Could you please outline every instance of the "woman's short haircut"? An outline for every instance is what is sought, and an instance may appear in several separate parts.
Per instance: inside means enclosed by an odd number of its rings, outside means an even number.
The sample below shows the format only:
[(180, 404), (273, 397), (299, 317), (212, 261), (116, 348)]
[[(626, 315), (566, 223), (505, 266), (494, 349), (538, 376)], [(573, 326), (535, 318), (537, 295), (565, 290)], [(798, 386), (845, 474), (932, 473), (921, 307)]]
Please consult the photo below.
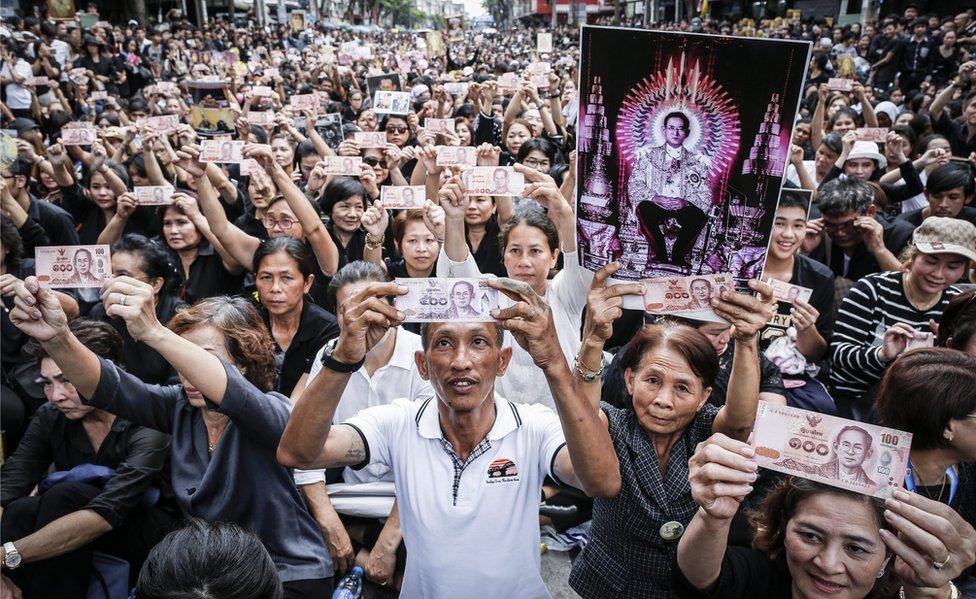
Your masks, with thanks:
[(112, 245), (111, 250), (113, 254), (121, 252), (141, 255), (142, 262), (141, 269), (149, 279), (162, 278), (164, 282), (164, 290), (174, 275), (174, 266), (167, 251), (158, 243), (140, 234), (131, 233), (125, 235)]
[(841, 154), (843, 150), (843, 144), (842, 137), (839, 133), (833, 132), (825, 134), (821, 140), (821, 145), (824, 146), (835, 154)]
[(408, 209), (400, 212), (394, 220), (392, 226), (393, 238), (397, 245), (401, 244), (409, 223), (418, 222), (424, 224), (424, 209)]
[(863, 214), (867, 212), (869, 206), (873, 204), (874, 196), (871, 186), (866, 182), (857, 178), (841, 175), (825, 183), (819, 189), (818, 207), (823, 214), (833, 217), (843, 216), (850, 213)]
[(666, 347), (676, 352), (683, 357), (694, 374), (701, 380), (703, 389), (713, 387), (719, 370), (719, 361), (714, 349), (706, 337), (694, 328), (666, 320), (657, 324), (645, 326), (637, 332), (624, 351), (620, 364), (620, 371), (637, 370), (642, 362), (644, 356), (661, 347)]
[(348, 285), (363, 282), (386, 282), (391, 280), (387, 272), (379, 265), (362, 260), (357, 260), (344, 265), (331, 279), (326, 290), (326, 308), (336, 313), (336, 297), (339, 290)]
[(150, 552), (139, 574), (135, 595), (140, 599), (169, 599), (182, 598), (205, 599), (280, 599), (283, 595), (282, 584), (276, 567), (260, 538), (235, 524), (224, 522), (210, 523), (200, 519), (190, 519), (186, 525), (166, 535)]
[[(69, 331), (79, 340), (81, 344), (103, 359), (109, 360), (122, 367), (123, 340), (120, 334), (109, 323), (82, 318), (76, 318), (68, 323)], [(47, 352), (36, 340), (31, 339), (24, 348), (25, 354), (38, 361), (49, 356)]]
[(291, 258), (304, 279), (307, 280), (313, 273), (312, 259), (307, 246), (304, 242), (289, 236), (278, 236), (261, 241), (253, 256), (252, 265), (252, 272), (257, 273), (264, 259), (271, 255), (282, 253)]
[(523, 163), (524, 161), (532, 151), (538, 151), (543, 153), (550, 163), (550, 167), (554, 165), (557, 159), (557, 149), (555, 145), (547, 139), (541, 138), (533, 138), (524, 142), (520, 147), (516, 157), (516, 162)]
[(319, 203), (320, 207), (323, 214), (330, 217), (336, 204), (347, 200), (358, 195), (361, 199), (365, 208), (366, 190), (357, 178), (346, 176), (339, 176), (333, 178), (326, 186), (323, 191)]
[(879, 387), (877, 402), (878, 411), (882, 425), (912, 433), (912, 448), (920, 450), (939, 449), (951, 446), (942, 434), (950, 420), (961, 420), (976, 412), (976, 358), (958, 350), (939, 347), (916, 349), (903, 354), (887, 369)]
[(169, 322), (168, 327), (176, 333), (181, 334), (202, 326), (209, 326), (215, 328), (224, 336), (225, 348), (234, 364), (240, 369), (245, 378), (262, 391), (267, 392), (273, 389), (276, 378), (274, 349), (269, 332), (256, 308), (243, 297), (216, 296), (201, 300), (189, 308), (179, 311)]

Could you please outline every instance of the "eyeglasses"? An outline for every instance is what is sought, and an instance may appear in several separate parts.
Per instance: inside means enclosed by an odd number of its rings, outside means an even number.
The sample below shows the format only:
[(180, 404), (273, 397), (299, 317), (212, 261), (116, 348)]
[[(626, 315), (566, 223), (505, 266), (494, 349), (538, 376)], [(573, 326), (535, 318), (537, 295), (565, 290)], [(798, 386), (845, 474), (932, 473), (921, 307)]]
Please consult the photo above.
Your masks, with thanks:
[(289, 230), (295, 225), (297, 221), (287, 217), (279, 219), (274, 219), (265, 215), (261, 220), (266, 229), (273, 229), (276, 225), (279, 226), (281, 230)]
[(547, 160), (539, 160), (532, 158), (527, 158), (523, 160), (523, 164), (530, 167), (534, 168), (547, 169), (550, 167), (550, 162)]
[(408, 127), (404, 126), (387, 126), (384, 130), (388, 133), (396, 133), (400, 134), (408, 132)]
[(850, 232), (854, 230), (854, 225), (856, 218), (848, 220), (841, 223), (831, 223), (824, 220), (823, 225), (824, 231), (831, 232), (843, 231)]
[(380, 164), (381, 160), (373, 156), (367, 156), (362, 158), (362, 162), (367, 165), (372, 167)]

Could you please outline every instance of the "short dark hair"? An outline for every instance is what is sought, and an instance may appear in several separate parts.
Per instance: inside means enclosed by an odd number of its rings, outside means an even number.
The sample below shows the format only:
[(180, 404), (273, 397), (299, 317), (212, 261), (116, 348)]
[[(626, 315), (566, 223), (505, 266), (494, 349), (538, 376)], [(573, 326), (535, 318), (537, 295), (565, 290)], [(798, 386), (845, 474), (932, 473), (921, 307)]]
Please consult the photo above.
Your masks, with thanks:
[(362, 200), (365, 209), (365, 204), (366, 190), (357, 178), (346, 176), (337, 176), (330, 181), (323, 190), (319, 203), (322, 213), (330, 218), (335, 205), (358, 195)]
[(386, 282), (391, 280), (387, 272), (379, 265), (362, 260), (356, 260), (345, 265), (331, 278), (326, 291), (326, 308), (334, 312), (336, 311), (336, 297), (339, 290), (348, 285), (364, 281), (373, 282)]
[(681, 120), (685, 129), (690, 131), (690, 120), (687, 115), (683, 112), (679, 111), (672, 111), (666, 115), (662, 122), (665, 127), (668, 121), (673, 118), (677, 118)]
[(694, 328), (668, 320), (664, 320), (656, 324), (645, 326), (639, 330), (625, 348), (620, 364), (621, 372), (639, 367), (644, 356), (660, 346), (665, 346), (679, 353), (688, 363), (690, 369), (702, 382), (704, 388), (714, 387), (719, 368), (719, 361), (714, 349), (706, 337)]
[(851, 213), (862, 214), (866, 213), (869, 206), (873, 203), (874, 195), (871, 186), (866, 182), (857, 178), (841, 175), (825, 183), (820, 187), (817, 206), (823, 214), (834, 217), (841, 216)]
[(904, 353), (887, 369), (880, 383), (877, 399), (877, 407), (882, 425), (912, 433), (912, 448), (920, 450), (948, 448), (950, 443), (943, 437), (943, 432), (950, 420), (965, 419), (976, 410), (976, 358), (958, 350), (939, 347), (917, 349)]
[(971, 196), (976, 188), (976, 183), (971, 170), (968, 165), (959, 165), (950, 163), (938, 167), (931, 172), (928, 177), (925, 188), (926, 193), (941, 193), (957, 188), (962, 188), (966, 197)]
[(784, 188), (781, 193), (777, 209), (799, 207), (807, 214), (809, 210), (809, 201), (810, 195), (800, 190), (788, 189)]
[(520, 147), (516, 157), (516, 163), (522, 163), (531, 151), (539, 151), (545, 154), (550, 163), (550, 167), (555, 164), (557, 157), (557, 148), (553, 143), (543, 138), (533, 138), (524, 142)]
[[(69, 331), (87, 348), (100, 357), (109, 360), (118, 365), (122, 364), (123, 340), (120, 334), (109, 323), (81, 318), (76, 318), (68, 323)], [(49, 356), (46, 350), (36, 340), (32, 339), (23, 347), (25, 354), (38, 361)]]
[[(126, 167), (118, 163), (111, 160), (106, 160), (104, 164), (108, 168), (113, 171), (114, 174), (120, 178), (127, 188), (132, 188), (130, 177)], [(93, 176), (98, 172), (87, 168), (82, 180), (82, 187), (86, 189), (90, 188)], [(135, 157), (131, 158), (127, 163), (136, 165), (136, 169), (140, 172), (140, 175), (145, 176), (145, 169), (144, 164), (141, 160), (141, 155), (139, 155), (140, 162), (136, 164)], [(142, 168), (140, 169), (141, 162)]]
[(174, 279), (175, 268), (167, 251), (158, 243), (140, 234), (131, 233), (125, 235), (112, 245), (111, 250), (113, 254), (120, 252), (139, 254), (142, 259), (142, 269), (150, 279), (162, 278), (164, 282), (164, 290), (171, 279)]
[(282, 585), (276, 566), (259, 537), (233, 523), (221, 522), (210, 523), (201, 519), (191, 519), (185, 526), (166, 535), (150, 552), (140, 572), (135, 595), (141, 599), (170, 599), (188, 597), (196, 599), (280, 599), (283, 594)]
[(261, 241), (253, 256), (252, 265), (252, 272), (257, 273), (264, 259), (272, 254), (283, 253), (295, 261), (297, 267), (302, 276), (306, 281), (313, 273), (312, 260), (307, 246), (304, 242), (289, 236), (278, 236)]
[(939, 322), (939, 327), (935, 342), (936, 346), (962, 350), (967, 347), (970, 341), (976, 333), (976, 289), (971, 289), (955, 296), (948, 303)]
[(841, 154), (843, 150), (843, 145), (842, 136), (835, 132), (829, 132), (824, 135), (821, 140), (821, 146), (824, 146), (835, 154)]
[[(425, 322), (421, 324), (421, 335), (422, 349), (426, 352), (429, 348), (429, 344), (431, 333), (431, 327), (442, 323), (438, 322)], [(484, 323), (493, 326), (495, 330), (495, 337), (498, 347), (501, 348), (504, 340), (504, 330), (499, 323), (493, 321)]]

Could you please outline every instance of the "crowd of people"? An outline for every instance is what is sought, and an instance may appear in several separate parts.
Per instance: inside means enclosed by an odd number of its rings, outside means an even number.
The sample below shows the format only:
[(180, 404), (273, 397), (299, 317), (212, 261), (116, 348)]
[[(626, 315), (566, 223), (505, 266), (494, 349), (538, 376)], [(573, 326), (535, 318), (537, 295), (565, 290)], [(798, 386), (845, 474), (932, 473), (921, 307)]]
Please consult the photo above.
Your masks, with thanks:
[[(6, 19), (1, 28), (0, 268), (3, 460), (0, 489), (0, 597), (64, 598), (135, 593), (135, 597), (326, 597), (354, 565), (362, 567), (371, 592), (406, 597), (548, 597), (540, 566), (540, 541), (574, 557), (569, 584), (581, 597), (899, 597), (937, 599), (976, 596), (976, 63), (976, 11), (931, 16), (913, 5), (880, 21), (832, 27), (821, 21), (728, 22), (703, 19), (655, 25), (664, 30), (809, 40), (813, 49), (762, 279), (710, 302), (723, 324), (625, 310), (624, 297), (644, 294), (645, 282), (608, 284), (619, 262), (591, 273), (577, 255), (575, 138), (580, 104), (578, 31), (555, 28), (552, 53), (538, 52), (535, 28), (453, 33), (443, 48), (424, 32), (355, 33), (349, 29), (212, 20), (200, 28), (178, 18), (158, 25), (65, 22), (38, 15)], [(914, 435), (905, 487), (886, 501), (759, 468), (749, 441), (760, 400), (887, 426)], [(485, 278), (502, 299), (490, 322), (407, 323), (391, 299), (407, 292), (394, 278)], [(37, 247), (111, 245), (112, 276), (100, 287), (52, 289), (38, 282), (34, 258)], [(527, 182), (521, 196), (467, 195), (463, 165), (438, 163), (438, 146), (467, 147), (479, 166), (512, 166)], [(385, 209), (383, 188), (421, 185), (426, 196), (418, 209)], [(244, 141), (240, 162), (204, 160), (204, 140)], [(405, 115), (372, 104), (376, 90), (409, 92)], [(814, 290), (808, 300), (775, 301), (770, 279)], [(329, 174), (331, 156), (362, 159), (357, 176)], [(170, 202), (145, 206), (135, 191), (148, 185), (169, 190)], [(355, 134), (381, 132), (385, 147), (362, 147)], [(839, 458), (859, 468), (867, 451), (859, 444)], [(427, 119), (450, 119), (454, 130), (428, 130)], [(542, 61), (551, 64), (543, 84), (529, 66)], [(887, 128), (880, 141), (864, 140), (863, 129)], [(96, 130), (96, 139), (77, 143), (80, 125)], [(313, 107), (289, 101), (311, 95)]]

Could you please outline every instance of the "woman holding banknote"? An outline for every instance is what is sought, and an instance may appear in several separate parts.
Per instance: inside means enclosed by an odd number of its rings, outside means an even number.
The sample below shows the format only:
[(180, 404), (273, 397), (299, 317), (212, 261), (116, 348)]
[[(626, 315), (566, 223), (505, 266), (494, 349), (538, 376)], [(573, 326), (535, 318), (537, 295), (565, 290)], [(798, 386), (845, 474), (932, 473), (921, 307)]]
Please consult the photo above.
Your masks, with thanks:
[[(877, 407), (881, 425), (912, 433), (909, 468), (904, 482), (906, 489), (950, 507), (972, 526), (976, 526), (976, 392), (976, 357), (957, 350), (939, 347), (915, 349), (900, 356), (886, 372), (879, 388)], [(976, 571), (970, 567), (954, 579), (966, 598), (976, 593)]]
[[(508, 277), (529, 283), (537, 294), (544, 297), (552, 308), (561, 348), (569, 361), (578, 351), (582, 312), (586, 302), (586, 291), (594, 275), (580, 265), (576, 247), (576, 222), (572, 208), (551, 177), (524, 165), (515, 165), (515, 170), (525, 176), (526, 185), (522, 197), (533, 199), (549, 211), (545, 212), (531, 202), (501, 227), (500, 242), (503, 260)], [(465, 219), (472, 197), (468, 196), (461, 176), (457, 174), (449, 179), (439, 191), (440, 204), (445, 213), (445, 242), (437, 262), (437, 277), (457, 277), (480, 278), (483, 274), (471, 253), (465, 233)], [(513, 343), (510, 335), (506, 335), (505, 346), (512, 346), (513, 354), (506, 375), (496, 381), (496, 388), (503, 396), (516, 398), (523, 403), (542, 403), (553, 408), (553, 398), (547, 386), (538, 384), (540, 373), (529, 354)], [(549, 275), (561, 254), (564, 268), (550, 280)]]
[(668, 588), (672, 561), (677, 543), (697, 509), (688, 487), (688, 460), (696, 445), (717, 431), (745, 441), (752, 429), (759, 397), (760, 381), (758, 334), (773, 312), (772, 292), (768, 284), (752, 281), (750, 287), (761, 294), (761, 300), (747, 294), (724, 292), (711, 303), (715, 313), (731, 322), (735, 349), (725, 405), (720, 408), (708, 402), (720, 371), (719, 358), (709, 339), (695, 328), (670, 321), (642, 328), (623, 351), (621, 363), (625, 383), (626, 407), (618, 408), (600, 401), (604, 343), (611, 335), (614, 321), (622, 315), (622, 294), (634, 293), (639, 284), (621, 284), (605, 287), (605, 282), (621, 266), (615, 262), (596, 273), (586, 304), (586, 322), (581, 349), (575, 360), (575, 372), (580, 386), (612, 437), (613, 445), (585, 450), (585, 439), (593, 436), (593, 432), (564, 429), (576, 471), (583, 469), (583, 463), (596, 464), (607, 461), (619, 463), (620, 489), (614, 496), (594, 499), (590, 540), (574, 564), (569, 583), (584, 599), (609, 597), (664, 599), (671, 596)]
[(743, 498), (752, 491), (758, 468), (751, 446), (717, 433), (698, 446), (689, 463), (689, 485), (698, 508), (677, 548), (677, 565), (672, 574), (672, 596), (679, 598), (740, 599), (763, 597), (802, 599), (827, 596), (842, 599), (880, 598), (935, 599), (957, 599), (963, 596), (952, 580), (976, 561), (976, 530), (948, 506), (919, 494), (898, 490), (891, 499), (883, 500), (795, 477), (784, 479), (750, 518), (754, 532), (752, 548), (728, 545), (730, 526)]

